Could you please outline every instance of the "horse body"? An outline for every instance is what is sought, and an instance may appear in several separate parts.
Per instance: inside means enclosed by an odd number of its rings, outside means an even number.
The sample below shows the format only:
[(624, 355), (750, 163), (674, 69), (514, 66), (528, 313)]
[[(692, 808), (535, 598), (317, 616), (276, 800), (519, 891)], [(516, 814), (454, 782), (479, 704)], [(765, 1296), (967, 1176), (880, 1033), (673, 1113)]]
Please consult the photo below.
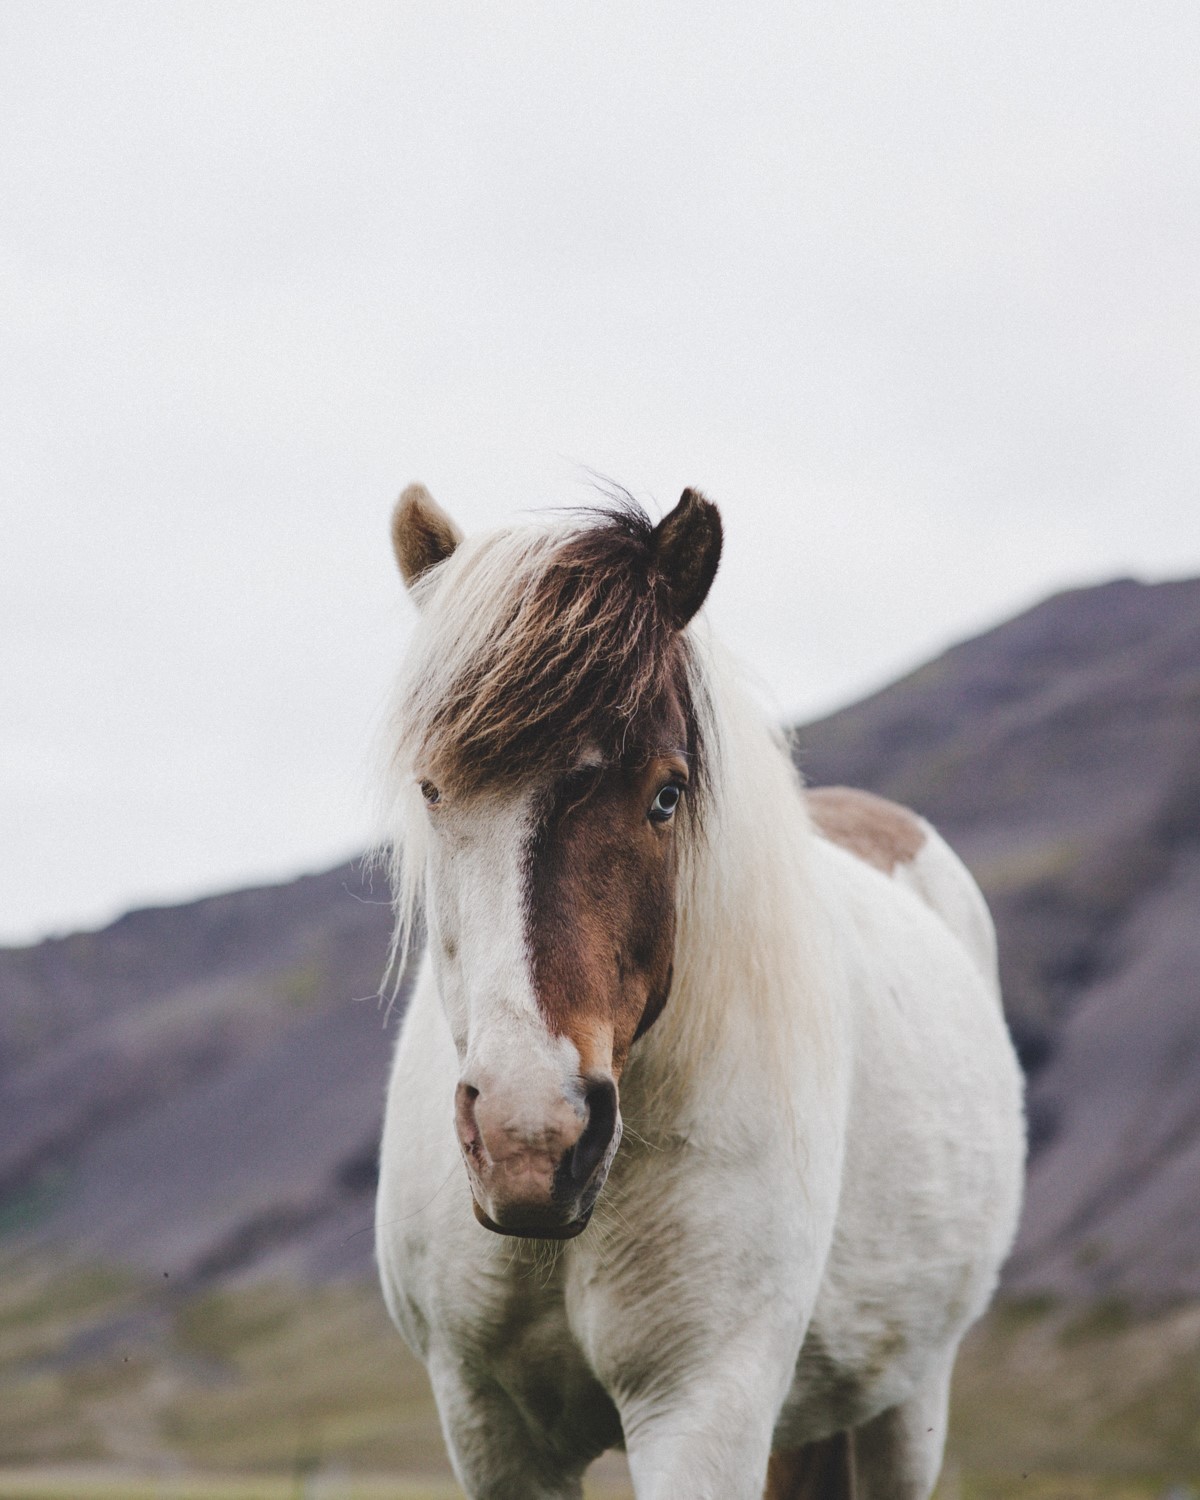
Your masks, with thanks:
[[(604, 1448), (624, 1444), (640, 1500), (759, 1497), (768, 1479), (775, 1500), (856, 1493), (868, 1500), (924, 1500), (940, 1466), (950, 1374), (960, 1337), (985, 1306), (1016, 1224), (1023, 1157), (1020, 1079), (1001, 1013), (990, 919), (970, 876), (927, 824), (861, 793), (802, 793), (785, 751), (716, 655), (702, 663), (710, 754), (719, 755), (705, 830), (679, 851), (668, 1002), (643, 997), (652, 1021), (631, 1044), (598, 1042), (595, 1016), (543, 1038), (527, 1004), (511, 999), (531, 967), (522, 945), (501, 940), (519, 914), (501, 873), (513, 847), (532, 847), (529, 781), (487, 795), (488, 816), (425, 852), (432, 918), (429, 950), (408, 1009), (389, 1087), (381, 1163), (376, 1252), (390, 1313), (429, 1370), (453, 1462), (468, 1494), (480, 1497), (578, 1497), (582, 1471)], [(581, 1119), (598, 1118), (602, 1074), (619, 1082), (620, 1132), (563, 1148), (556, 1176), (584, 1145), (588, 1178), (572, 1208), (588, 1232), (545, 1242), (526, 1233), (571, 1233), (536, 1196), (541, 1160), (572, 1133), (550, 1106), (518, 1130), (513, 1111), (555, 1091), (547, 1081), (564, 1056), (593, 1091), (574, 1105)], [(462, 1084), (522, 1066), (533, 1081), (503, 1115), (517, 1165), (503, 1161), (474, 1112), (495, 1091)], [(511, 997), (491, 1013), (455, 996), (462, 964), (478, 990)], [(461, 1190), (465, 1156), (475, 1198)], [(448, 908), (466, 898), (465, 924)], [(489, 1052), (477, 1039), (489, 1014)]]

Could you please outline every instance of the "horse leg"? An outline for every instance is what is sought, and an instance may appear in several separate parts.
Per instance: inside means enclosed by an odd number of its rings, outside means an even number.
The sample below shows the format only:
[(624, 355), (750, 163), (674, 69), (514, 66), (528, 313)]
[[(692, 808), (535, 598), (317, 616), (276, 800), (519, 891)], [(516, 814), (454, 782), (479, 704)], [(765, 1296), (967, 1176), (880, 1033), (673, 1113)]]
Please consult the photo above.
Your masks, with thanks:
[(781, 1381), (766, 1381), (763, 1373), (746, 1364), (721, 1376), (709, 1375), (649, 1398), (619, 1405), (636, 1500), (762, 1500)]
[(467, 1384), (456, 1372), (437, 1369), (431, 1361), (430, 1372), (446, 1442), (455, 1474), (470, 1500), (582, 1500), (582, 1482), (579, 1469), (571, 1469), (539, 1442), (508, 1394), (495, 1382), (484, 1380)]
[(910, 1399), (880, 1414), (854, 1431), (857, 1490), (857, 1500), (926, 1500), (932, 1495), (941, 1466), (948, 1415), (951, 1365)]
[(841, 1432), (828, 1439), (793, 1450), (773, 1453), (770, 1461), (764, 1500), (856, 1500), (854, 1443), (851, 1432)]

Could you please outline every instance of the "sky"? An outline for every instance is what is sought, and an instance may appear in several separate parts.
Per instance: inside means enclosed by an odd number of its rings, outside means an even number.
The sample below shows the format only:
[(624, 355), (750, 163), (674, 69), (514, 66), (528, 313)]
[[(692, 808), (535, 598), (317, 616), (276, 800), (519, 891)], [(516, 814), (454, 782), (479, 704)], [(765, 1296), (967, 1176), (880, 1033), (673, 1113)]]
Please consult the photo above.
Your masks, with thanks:
[(386, 542), (390, 508), (402, 485), (420, 478), (468, 531), (588, 497), (592, 469), (625, 484), (660, 515), (691, 484), (721, 505), (727, 545), (708, 613), (784, 719), (824, 713), (1059, 588), (1131, 573), (1149, 579), (1200, 573), (1200, 7), (1087, 3), (613, 3), (99, 4), (6, 1), (0, 27), (0, 942), (107, 922), (121, 910), (330, 866), (371, 837), (371, 750), (411, 619)]

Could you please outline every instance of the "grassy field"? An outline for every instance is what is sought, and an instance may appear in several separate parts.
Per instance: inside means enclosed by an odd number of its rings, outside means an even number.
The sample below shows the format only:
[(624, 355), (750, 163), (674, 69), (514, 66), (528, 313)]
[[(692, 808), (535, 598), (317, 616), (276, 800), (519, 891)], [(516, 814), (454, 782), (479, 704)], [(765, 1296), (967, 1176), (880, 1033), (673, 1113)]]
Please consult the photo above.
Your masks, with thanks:
[(124, 1473), (100, 1473), (85, 1469), (0, 1471), (0, 1500), (453, 1500), (461, 1494), (454, 1485), (432, 1485), (376, 1476), (297, 1478), (293, 1476), (265, 1476), (251, 1477), (195, 1475), (150, 1478)]
[[(158, 1478), (85, 1469), (0, 1471), (0, 1500), (461, 1500), (461, 1492), (453, 1482), (438, 1484), (380, 1475), (248, 1476), (210, 1475), (180, 1475)], [(592, 1483), (586, 1489), (587, 1500), (632, 1500), (632, 1492), (626, 1488)]]
[[(263, 1284), (191, 1294), (102, 1269), (73, 1270), (13, 1262), (0, 1267), (0, 1500), (318, 1500), (441, 1500), (455, 1493), (425, 1375), (392, 1330), (373, 1285), (346, 1285), (313, 1289)], [(1031, 1300), (1001, 1305), (969, 1339), (960, 1362), (942, 1500), (1200, 1500), (1200, 1307), (1184, 1307), (1148, 1319), (1115, 1302), (1075, 1311)], [(623, 1460), (612, 1454), (598, 1466), (588, 1493), (600, 1500), (629, 1495)]]

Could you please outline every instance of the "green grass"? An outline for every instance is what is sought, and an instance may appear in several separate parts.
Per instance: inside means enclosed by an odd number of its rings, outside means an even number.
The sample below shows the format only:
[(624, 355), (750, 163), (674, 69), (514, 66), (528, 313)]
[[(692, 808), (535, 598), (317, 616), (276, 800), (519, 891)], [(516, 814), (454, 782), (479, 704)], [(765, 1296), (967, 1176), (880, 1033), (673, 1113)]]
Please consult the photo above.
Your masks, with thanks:
[(126, 1473), (100, 1473), (84, 1470), (0, 1470), (0, 1500), (453, 1500), (462, 1493), (454, 1485), (433, 1485), (378, 1476), (297, 1478), (285, 1475), (251, 1477), (232, 1475), (197, 1475), (149, 1477)]
[[(289, 1475), (171, 1475), (157, 1478), (122, 1472), (99, 1472), (83, 1469), (30, 1470), (0, 1471), (0, 1500), (460, 1500), (461, 1492), (455, 1485), (406, 1480), (392, 1476), (331, 1474), (304, 1479)], [(935, 1500), (1160, 1500), (1176, 1487), (1181, 1495), (1189, 1495), (1189, 1486), (1175, 1487), (1159, 1478), (1136, 1480), (1022, 1473), (965, 1476), (954, 1470), (941, 1483)], [(587, 1485), (584, 1491), (589, 1500), (633, 1500), (628, 1489)]]
[(52, 1342), (59, 1335), (73, 1331), (81, 1319), (110, 1308), (121, 1299), (130, 1295), (136, 1287), (132, 1278), (102, 1267), (86, 1267), (50, 1277), (43, 1276), (39, 1267), (17, 1266), (0, 1280), (0, 1362), (12, 1351), (12, 1338), (24, 1329), (38, 1343)]
[(1110, 1296), (1101, 1299), (1070, 1318), (1062, 1325), (1059, 1335), (1060, 1342), (1066, 1347), (1109, 1340), (1131, 1327), (1136, 1322), (1133, 1311), (1124, 1299)]
[[(408, 1480), (392, 1476), (331, 1474), (302, 1477), (291, 1475), (189, 1475), (145, 1476), (123, 1472), (99, 1472), (87, 1469), (54, 1469), (0, 1470), (0, 1500), (460, 1500), (462, 1493), (455, 1484)], [(630, 1490), (589, 1484), (584, 1487), (587, 1500), (632, 1500)]]
[[(999, 1474), (962, 1476), (953, 1473), (939, 1485), (935, 1500), (1161, 1500), (1174, 1487), (1160, 1478), (1127, 1479), (1069, 1474), (1045, 1474), (1017, 1471)], [(1189, 1486), (1181, 1489), (1190, 1499)]]
[[(1159, 1496), (1173, 1485), (1193, 1486), (1200, 1498), (1200, 1306), (1182, 1307), (1139, 1318), (1125, 1302), (1106, 1298), (1082, 1310), (1047, 1304), (1000, 1304), (966, 1340), (956, 1371), (948, 1453), (967, 1475), (1033, 1475), (1037, 1484), (1059, 1484), (1050, 1494)], [(1026, 1494), (977, 1477), (963, 1495)], [(1044, 1475), (1070, 1476), (1074, 1491), (1062, 1490), (1065, 1479), (1043, 1480)], [(1037, 1487), (1028, 1492), (1041, 1500)]]
[(258, 1466), (289, 1469), (301, 1460), (314, 1465), (333, 1460), (365, 1468), (388, 1468), (449, 1478), (440, 1432), (426, 1376), (392, 1328), (375, 1287), (337, 1287), (301, 1292), (289, 1287), (263, 1286), (201, 1299), (180, 1309), (175, 1322), (176, 1350), (205, 1358), (209, 1377), (162, 1403), (160, 1428), (171, 1449), (187, 1462), (225, 1468)]

